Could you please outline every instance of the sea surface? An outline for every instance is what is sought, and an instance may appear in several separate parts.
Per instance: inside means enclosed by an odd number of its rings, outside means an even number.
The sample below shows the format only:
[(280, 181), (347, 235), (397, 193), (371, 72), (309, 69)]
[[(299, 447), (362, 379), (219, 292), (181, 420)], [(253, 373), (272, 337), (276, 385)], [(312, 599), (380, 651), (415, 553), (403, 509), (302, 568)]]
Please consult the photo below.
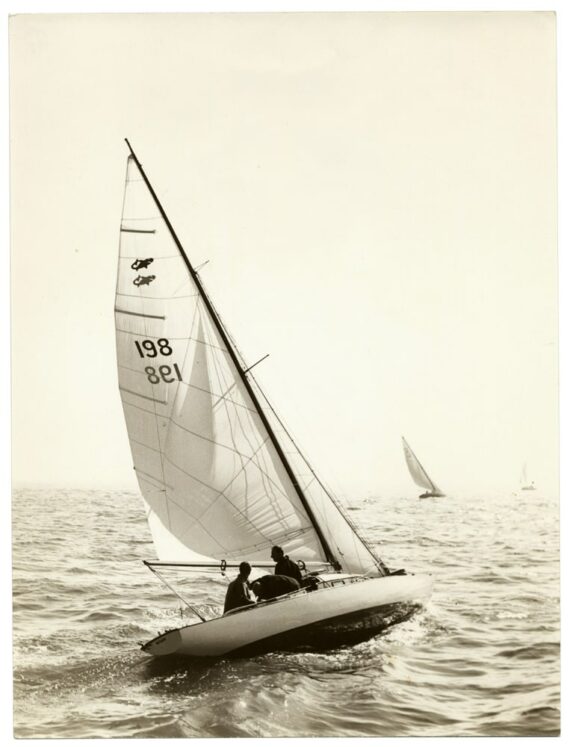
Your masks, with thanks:
[[(390, 567), (435, 575), (434, 593), (427, 606), (407, 621), (366, 642), (324, 653), (282, 653), (204, 664), (153, 661), (139, 650), (140, 643), (183, 621), (178, 601), (140, 561), (155, 557), (140, 498), (135, 493), (62, 490), (16, 490), (13, 500), (14, 736), (19, 738), (445, 736), (552, 736), (560, 733), (559, 518), (557, 500), (534, 493), (418, 500), (414, 495), (398, 499), (368, 498), (351, 502), (350, 515), (377, 541), (379, 554)], [(221, 604), (228, 579), (198, 577), (188, 593), (205, 604)]]

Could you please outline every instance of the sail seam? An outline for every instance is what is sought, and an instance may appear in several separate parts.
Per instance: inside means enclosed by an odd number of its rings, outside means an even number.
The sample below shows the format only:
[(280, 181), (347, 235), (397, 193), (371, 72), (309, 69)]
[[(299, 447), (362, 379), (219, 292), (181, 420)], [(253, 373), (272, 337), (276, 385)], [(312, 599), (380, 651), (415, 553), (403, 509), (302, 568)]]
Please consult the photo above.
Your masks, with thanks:
[[(160, 492), (165, 493), (167, 489), (172, 489), (172, 487), (165, 484), (166, 483), (161, 482), (160, 478), (156, 478), (156, 477), (140, 470), (135, 467), (135, 471), (138, 477), (140, 474), (140, 479), (148, 483), (156, 492)], [(160, 487), (155, 486), (151, 481), (152, 480), (161, 483)]]
[[(243, 459), (245, 458), (247, 464), (247, 457), (241, 455), (237, 448), (236, 435), (232, 426), (232, 420), (227, 400), (223, 399), (223, 406), (219, 409), (225, 412), (231, 440), (235, 447), (241, 462), (241, 467), (243, 471), (244, 465)], [(220, 363), (213, 357), (213, 366), (219, 387), (223, 390), (228, 388), (228, 382), (224, 376)], [(232, 414), (234, 414), (240, 431), (251, 452), (256, 452), (255, 446), (251, 442), (249, 437), (241, 421), (239, 409)], [(248, 488), (247, 473), (244, 473), (245, 484), (244, 499), (246, 512), (248, 509)], [(216, 348), (211, 342), (211, 335), (215, 335), (215, 331), (208, 328), (208, 334), (210, 337), (211, 350)]]
[[(199, 524), (204, 531), (211, 536), (217, 544), (225, 550), (227, 549), (218, 538), (213, 537), (201, 520), (205, 513), (198, 517), (192, 514), (183, 506), (181, 505), (170, 496), (172, 503), (183, 511), (190, 519)], [(253, 528), (256, 533), (262, 537), (268, 542), (271, 542), (271, 538), (267, 537), (259, 528), (254, 525), (249, 517), (227, 496), (223, 496), (243, 517)], [(174, 467), (192, 479), (206, 487), (216, 492), (215, 489), (210, 486), (182, 468), (164, 455), (164, 459)]]
[[(289, 496), (276, 485), (266, 472), (266, 464), (263, 470), (258, 463), (254, 461), (254, 463), (262, 477), (262, 482), (269, 500), (275, 511), (276, 518), (282, 523), (285, 521), (285, 515), (281, 508), (279, 501), (272, 500), (275, 488), (284, 497), (289, 500)], [(258, 450), (251, 441), (240, 415), (240, 411), (233, 412), (242, 435), (254, 455)], [(227, 388), (228, 384), (217, 361), (214, 358), (214, 367), (220, 388)], [(232, 436), (232, 440), (235, 444), (235, 436), (231, 427), (231, 422), (230, 413), (228, 407), (228, 400), (224, 399), (224, 407), (230, 428), (230, 432)], [(251, 421), (253, 414), (248, 407), (247, 412)], [(245, 473), (246, 485), (246, 497), (247, 495), (247, 473)], [(209, 330), (209, 332), (214, 332), (214, 330)], [(246, 511), (248, 507), (246, 503)]]
[[(177, 296), (153, 296), (151, 300), (160, 300), (171, 301), (182, 300), (190, 298), (196, 298), (200, 294), (194, 293), (196, 294), (189, 294)], [(140, 298), (140, 296), (136, 294), (129, 294), (122, 292), (117, 292), (116, 295), (124, 298)]]
[(256, 451), (251, 455), (234, 475), (230, 481), (224, 487), (213, 500), (207, 508), (200, 515), (199, 519), (211, 510), (219, 499), (223, 497), (227, 499), (225, 493), (228, 489), (238, 478), (244, 471), (249, 463), (251, 464), (257, 453), (266, 444), (268, 437), (263, 440)]
[[(164, 440), (165, 446), (171, 437), (172, 427), (174, 423), (171, 410), (168, 420)], [(193, 313), (190, 327), (190, 331), (193, 330), (196, 320), (199, 319), (198, 306), (197, 302)], [(189, 350), (189, 339), (186, 339), (186, 348), (184, 354), (183, 368), (184, 370)], [(174, 405), (180, 391), (180, 384), (178, 384), (176, 388), (173, 404)], [(161, 462), (163, 465), (163, 474), (164, 472), (164, 459), (170, 462), (161, 450)], [(168, 528), (171, 529), (170, 513), (168, 511)], [(166, 494), (166, 499), (167, 505), (170, 498), (168, 491)], [(187, 515), (191, 515), (183, 509)], [(211, 538), (218, 542), (214, 537)], [(177, 505), (176, 501), (173, 502)]]
[[(267, 473), (267, 467), (261, 454), (259, 459), (264, 462), (262, 466), (256, 462), (253, 462), (262, 476), (262, 481), (266, 491), (267, 497), (275, 512), (276, 519), (283, 524), (286, 520), (286, 516), (281, 506), (279, 501), (275, 499), (274, 491), (277, 487), (277, 492), (284, 496), (290, 502), (290, 497), (276, 485)], [(239, 410), (234, 413), (241, 432), (252, 452), (256, 452), (255, 446), (251, 442), (244, 424), (241, 419)], [(221, 370), (214, 359), (214, 366), (218, 379), (218, 383), (222, 385), (222, 379), (224, 379), (223, 383), (226, 388), (228, 383), (224, 378)], [(229, 423), (231, 422), (226, 402), (224, 400), (224, 404)], [(234, 443), (233, 432), (230, 426), (230, 430)], [(246, 476), (246, 492), (247, 490), (247, 474)], [(271, 486), (271, 491), (268, 487)], [(248, 407), (248, 413), (250, 412)]]
[(189, 388), (209, 394), (213, 397), (218, 397), (215, 403), (212, 404), (213, 409), (223, 400), (234, 405), (235, 407), (239, 407), (244, 409), (251, 413), (256, 414), (256, 411), (249, 407), (245, 404), (238, 402), (223, 395), (219, 395), (215, 392), (196, 385), (189, 382), (180, 382), (184, 385)]
[(122, 309), (115, 307), (114, 310), (115, 312), (133, 316), (163, 320), (167, 318), (163, 315), (159, 315), (147, 314), (140, 312), (135, 312)]
[(149, 415), (153, 415), (164, 420), (170, 420), (170, 416), (166, 414), (162, 415), (154, 410), (145, 409), (145, 408), (132, 402), (129, 402), (122, 398), (122, 404), (127, 407), (133, 408), (139, 410), (139, 411)]
[(128, 389), (125, 387), (119, 386), (119, 390), (145, 399), (154, 402), (164, 405), (168, 405), (168, 401), (156, 399), (132, 390)]
[[(117, 327), (116, 330), (118, 332), (129, 335), (141, 335), (135, 331)], [(145, 329), (145, 337), (148, 339), (160, 339), (161, 335), (152, 334)], [(182, 341), (187, 341), (190, 339), (186, 336), (182, 337), (177, 337), (173, 335), (169, 335), (169, 340)], [(127, 368), (127, 370), (136, 370), (134, 369), (128, 369), (124, 364), (120, 364), (122, 368)]]

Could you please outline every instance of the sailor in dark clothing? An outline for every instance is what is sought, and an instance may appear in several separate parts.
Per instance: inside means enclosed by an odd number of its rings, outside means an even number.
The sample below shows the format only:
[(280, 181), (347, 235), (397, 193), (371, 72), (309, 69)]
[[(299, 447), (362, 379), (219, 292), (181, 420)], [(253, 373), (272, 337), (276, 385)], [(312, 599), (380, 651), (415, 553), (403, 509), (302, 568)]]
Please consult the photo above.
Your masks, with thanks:
[(285, 594), (296, 591), (300, 589), (300, 585), (297, 580), (285, 575), (270, 575), (261, 576), (252, 583), (252, 590), (259, 600), (267, 600)]
[(229, 584), (226, 595), (224, 607), (224, 614), (236, 608), (255, 604), (255, 600), (251, 596), (247, 580), (251, 572), (251, 568), (250, 564), (246, 562), (241, 562), (239, 568), (239, 574), (234, 581)]
[(275, 571), (274, 571), (276, 575), (281, 575), (288, 576), (296, 580), (301, 584), (302, 580), (302, 575), (299, 566), (294, 562), (290, 560), (288, 556), (284, 555), (283, 549), (278, 546), (274, 546), (271, 551), (271, 558), (276, 562)]

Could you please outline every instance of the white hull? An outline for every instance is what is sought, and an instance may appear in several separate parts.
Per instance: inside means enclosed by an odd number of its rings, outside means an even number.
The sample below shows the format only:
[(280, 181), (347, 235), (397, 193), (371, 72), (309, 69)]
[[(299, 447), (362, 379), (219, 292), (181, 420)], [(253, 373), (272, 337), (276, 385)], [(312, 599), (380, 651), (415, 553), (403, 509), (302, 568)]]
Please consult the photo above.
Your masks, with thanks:
[(425, 575), (396, 575), (378, 578), (350, 580), (310, 592), (302, 591), (237, 611), (209, 621), (197, 623), (164, 633), (143, 646), (143, 651), (154, 656), (220, 657), (234, 655), (246, 655), (269, 651), (313, 647), (325, 647), (364, 640), (385, 628), (404, 619), (430, 596), (433, 584), (432, 578)]

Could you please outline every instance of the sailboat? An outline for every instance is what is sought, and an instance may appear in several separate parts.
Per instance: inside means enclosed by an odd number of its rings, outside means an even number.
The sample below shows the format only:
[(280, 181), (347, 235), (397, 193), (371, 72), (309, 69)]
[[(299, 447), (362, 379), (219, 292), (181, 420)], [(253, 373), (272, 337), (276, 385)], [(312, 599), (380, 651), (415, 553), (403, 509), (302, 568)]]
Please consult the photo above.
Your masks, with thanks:
[(402, 437), (403, 447), (405, 459), (410, 473), (414, 481), (418, 486), (426, 489), (426, 492), (422, 493), (418, 498), (439, 497), (444, 497), (445, 495), (438, 487), (429, 476), (404, 437)]
[[(408, 617), (428, 599), (434, 582), (430, 576), (389, 570), (303, 455), (254, 377), (253, 366), (246, 363), (212, 302), (197, 269), (192, 264), (128, 140), (129, 151), (122, 213), (115, 311), (119, 386), (133, 461), (157, 557), (143, 562), (177, 595), (193, 618), (181, 627), (163, 632), (141, 646), (151, 656), (228, 657), (271, 651), (350, 644), (365, 639)], [(197, 600), (188, 600), (164, 577), (170, 570), (186, 574), (235, 574), (241, 560), (252, 564), (251, 578), (272, 572), (271, 547), (280, 545), (311, 583), (294, 592), (225, 613), (208, 610)]]
[(528, 491), (533, 491), (536, 489), (534, 481), (529, 481), (527, 475), (527, 465), (525, 461), (522, 468), (520, 480), (521, 490)]

